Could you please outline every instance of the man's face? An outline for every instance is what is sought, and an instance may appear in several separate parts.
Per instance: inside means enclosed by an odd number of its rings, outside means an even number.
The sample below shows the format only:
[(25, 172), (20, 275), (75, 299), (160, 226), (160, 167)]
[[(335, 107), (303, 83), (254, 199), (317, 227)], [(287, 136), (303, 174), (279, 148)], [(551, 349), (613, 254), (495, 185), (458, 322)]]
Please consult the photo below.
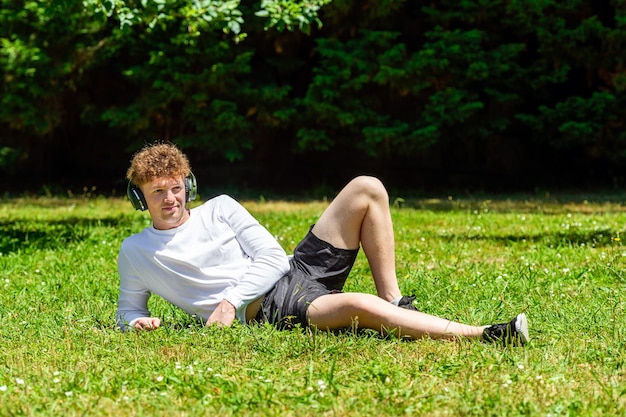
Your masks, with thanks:
[(142, 185), (140, 188), (143, 193), (155, 228), (163, 230), (177, 227), (184, 223), (190, 216), (185, 206), (186, 198), (184, 180), (181, 176), (180, 178), (158, 178)]

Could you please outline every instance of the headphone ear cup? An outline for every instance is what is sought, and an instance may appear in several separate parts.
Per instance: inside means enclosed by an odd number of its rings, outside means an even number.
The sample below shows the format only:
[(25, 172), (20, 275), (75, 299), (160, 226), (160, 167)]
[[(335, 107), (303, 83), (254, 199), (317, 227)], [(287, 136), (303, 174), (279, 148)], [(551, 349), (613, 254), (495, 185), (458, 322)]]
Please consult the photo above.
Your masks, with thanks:
[(191, 172), (190, 171), (189, 177), (188, 175), (185, 179), (186, 201), (188, 202), (196, 199), (197, 195), (197, 183), (195, 175)]
[(129, 181), (127, 188), (127, 195), (133, 207), (137, 210), (145, 211), (148, 207), (143, 194), (141, 190)]

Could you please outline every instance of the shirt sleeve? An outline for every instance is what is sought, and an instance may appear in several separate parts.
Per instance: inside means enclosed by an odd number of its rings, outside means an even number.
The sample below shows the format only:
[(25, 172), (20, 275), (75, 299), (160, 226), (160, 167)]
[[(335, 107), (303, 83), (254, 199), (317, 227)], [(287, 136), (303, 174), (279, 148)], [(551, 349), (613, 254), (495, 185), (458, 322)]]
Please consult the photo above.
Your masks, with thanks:
[(280, 278), (288, 272), (290, 267), (286, 253), (274, 237), (239, 203), (226, 195), (221, 205), (222, 215), (234, 232), (243, 251), (252, 259), (252, 263), (240, 281), (225, 292), (224, 299), (233, 304), (240, 314), (241, 308), (268, 292)]
[(118, 300), (118, 308), (116, 316), (117, 326), (123, 331), (125, 331), (134, 324), (137, 319), (143, 317), (150, 317), (150, 313), (147, 305), (151, 294), (134, 272), (135, 270), (125, 252), (125, 246), (123, 242), (118, 258), (118, 270), (120, 278), (120, 292)]

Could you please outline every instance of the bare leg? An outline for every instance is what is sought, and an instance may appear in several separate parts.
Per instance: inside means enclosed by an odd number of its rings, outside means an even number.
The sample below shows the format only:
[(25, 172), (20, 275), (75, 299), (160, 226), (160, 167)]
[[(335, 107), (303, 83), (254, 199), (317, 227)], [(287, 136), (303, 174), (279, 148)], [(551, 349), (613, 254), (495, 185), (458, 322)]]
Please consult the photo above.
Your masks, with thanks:
[(324, 330), (334, 330), (346, 328), (356, 325), (360, 328), (367, 328), (385, 333), (396, 330), (399, 336), (406, 336), (416, 339), (427, 337), (435, 339), (443, 338), (452, 339), (459, 337), (480, 337), (486, 326), (471, 326), (415, 311), (406, 310), (392, 305), (373, 295), (358, 293), (341, 293), (321, 296), (311, 303), (307, 311), (308, 318), (311, 325)]
[(390, 213), (388, 195), (384, 185), (375, 177), (360, 176), (348, 183), (330, 204), (315, 225), (312, 231), (317, 237), (339, 248), (348, 249), (356, 249), (361, 245), (370, 265), (379, 297), (390, 301), (402, 295), (398, 286), (395, 265), (395, 247), (393, 227)]

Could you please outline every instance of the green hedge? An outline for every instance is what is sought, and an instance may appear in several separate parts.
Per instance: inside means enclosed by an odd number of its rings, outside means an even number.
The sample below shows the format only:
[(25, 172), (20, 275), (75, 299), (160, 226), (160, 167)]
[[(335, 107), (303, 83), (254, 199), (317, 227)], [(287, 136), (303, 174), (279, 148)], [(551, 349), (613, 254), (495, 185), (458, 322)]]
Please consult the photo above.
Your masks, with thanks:
[(424, 1), (356, 0), (280, 1), (143, 0), (21, 1), (2, 0), (0, 15), (0, 63), (3, 67), (0, 148), (0, 168), (8, 178), (71, 176), (78, 172), (90, 175), (119, 173), (133, 150), (152, 139), (172, 140), (195, 152), (199, 161), (231, 161), (278, 170), (285, 158), (310, 164), (323, 160), (345, 165), (361, 159), (378, 167), (402, 166), (410, 177), (421, 169), (449, 170), (476, 175), (523, 175), (530, 162), (553, 163), (554, 169), (590, 174), (600, 165), (604, 174), (616, 177), (626, 157), (625, 110), (626, 8), (623, 1)]

